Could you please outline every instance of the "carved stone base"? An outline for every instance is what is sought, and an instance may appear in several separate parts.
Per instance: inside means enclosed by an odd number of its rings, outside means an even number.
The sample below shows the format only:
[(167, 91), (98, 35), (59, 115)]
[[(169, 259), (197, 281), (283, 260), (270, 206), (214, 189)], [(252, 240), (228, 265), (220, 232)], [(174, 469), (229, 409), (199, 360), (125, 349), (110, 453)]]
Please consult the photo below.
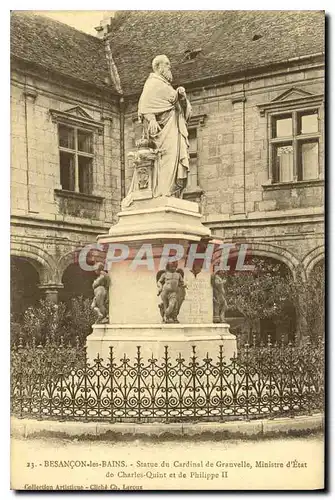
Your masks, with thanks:
[[(210, 229), (202, 224), (198, 204), (188, 201), (171, 197), (160, 197), (147, 200), (134, 200), (130, 207), (119, 212), (119, 222), (111, 227), (109, 233), (98, 237), (98, 242), (102, 244), (122, 244), (128, 255), (122, 260), (112, 263), (110, 270), (111, 285), (109, 293), (109, 325), (93, 325), (93, 333), (87, 339), (88, 354), (92, 358), (99, 354), (103, 357), (109, 356), (109, 346), (113, 344), (117, 356), (122, 357), (125, 352), (129, 356), (135, 356), (137, 345), (143, 346), (142, 357), (164, 356), (164, 346), (169, 345), (171, 356), (180, 354), (190, 357), (192, 353), (192, 346), (196, 345), (200, 356), (205, 357), (207, 352), (216, 357), (219, 353), (219, 346), (224, 344), (227, 357), (231, 357), (236, 350), (236, 339), (229, 331), (229, 325), (225, 323), (213, 324), (213, 293), (210, 269), (201, 269), (203, 263), (191, 264), (188, 259), (190, 248), (203, 256), (208, 242), (214, 242), (216, 238), (212, 239)], [(183, 255), (178, 257), (178, 268), (184, 272), (183, 283), (186, 287), (186, 296), (181, 305), (177, 318), (180, 323), (163, 323), (160, 307), (163, 299), (158, 293), (157, 281), (159, 277), (158, 272), (165, 269), (166, 262), (162, 264), (161, 259), (166, 244), (174, 245), (183, 251)]]
[(204, 358), (207, 354), (215, 360), (219, 355), (219, 346), (223, 344), (223, 351), (225, 359), (231, 358), (236, 352), (236, 337), (229, 332), (229, 324), (162, 324), (140, 325), (93, 325), (93, 333), (87, 337), (87, 350), (88, 358), (92, 360), (99, 354), (104, 360), (109, 359), (110, 346), (113, 346), (114, 356), (117, 362), (126, 355), (131, 358), (136, 358), (137, 346), (141, 346), (141, 354), (145, 362), (153, 356), (157, 359), (164, 358), (165, 346), (169, 346), (169, 356), (174, 360), (180, 353), (186, 360), (192, 357), (192, 346), (196, 346), (196, 353), (199, 358)]
[[(208, 324), (213, 322), (212, 290), (210, 282), (210, 271), (202, 271), (195, 276), (190, 269), (185, 268), (185, 261), (188, 249), (192, 243), (198, 244), (202, 239), (210, 239), (210, 230), (201, 223), (201, 215), (197, 204), (179, 199), (166, 197), (137, 202), (142, 209), (123, 210), (119, 214), (119, 222), (111, 228), (108, 235), (101, 235), (97, 240), (102, 244), (123, 244), (130, 250), (127, 260), (112, 263), (110, 271), (111, 282), (109, 316), (111, 324), (155, 324), (161, 322), (161, 315), (159, 309), (161, 298), (156, 295), (158, 291), (156, 278), (165, 244), (173, 244), (181, 246), (184, 250), (184, 254), (179, 260), (179, 267), (184, 270), (184, 280), (187, 287), (186, 298), (181, 308), (178, 319), (182, 323), (203, 323)], [(152, 254), (151, 265), (144, 263), (133, 268), (134, 258), (143, 247), (147, 244), (147, 254), (142, 258), (146, 259)]]
[(201, 216), (198, 204), (196, 203), (172, 197), (161, 197), (153, 199), (134, 201), (132, 205), (127, 209), (123, 210), (117, 214), (119, 219), (118, 223), (114, 225), (110, 228), (109, 235), (101, 235), (98, 239), (100, 243), (116, 243), (140, 240), (144, 242), (153, 238), (159, 238), (188, 239), (194, 241), (198, 241), (204, 237), (210, 237), (211, 233), (209, 228), (205, 227), (201, 222)]

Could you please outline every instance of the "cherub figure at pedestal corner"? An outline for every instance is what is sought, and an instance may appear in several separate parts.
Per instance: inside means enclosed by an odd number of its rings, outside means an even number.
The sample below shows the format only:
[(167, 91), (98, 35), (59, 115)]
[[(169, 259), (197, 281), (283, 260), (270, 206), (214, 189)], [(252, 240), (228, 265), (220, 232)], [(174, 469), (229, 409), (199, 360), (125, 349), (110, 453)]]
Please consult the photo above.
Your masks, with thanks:
[(226, 299), (225, 286), (226, 281), (224, 277), (224, 272), (221, 270), (217, 270), (211, 277), (211, 282), (213, 290), (213, 323), (225, 323), (225, 314), (228, 307)]
[(186, 295), (186, 287), (184, 283), (184, 274), (181, 268), (177, 269), (178, 265), (177, 262), (167, 263), (165, 271), (158, 272), (156, 278), (157, 279), (158, 293), (161, 297), (162, 302), (159, 306), (162, 318), (164, 323), (179, 323), (177, 317)]
[(104, 324), (109, 322), (108, 312), (109, 304), (109, 294), (110, 278), (107, 273), (104, 269), (104, 263), (99, 263), (98, 267), (95, 272), (98, 276), (94, 281), (92, 285), (94, 292), (94, 298), (92, 302), (91, 307), (97, 314), (97, 319), (96, 324)]

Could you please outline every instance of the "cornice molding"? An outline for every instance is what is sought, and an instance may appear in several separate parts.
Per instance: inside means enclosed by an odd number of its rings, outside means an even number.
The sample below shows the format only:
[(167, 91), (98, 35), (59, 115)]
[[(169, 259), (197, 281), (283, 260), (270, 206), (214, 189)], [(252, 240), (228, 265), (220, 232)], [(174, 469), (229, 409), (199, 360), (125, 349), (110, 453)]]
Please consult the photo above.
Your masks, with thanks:
[(92, 130), (103, 131), (104, 123), (95, 120), (79, 106), (77, 106), (73, 108), (73, 107), (66, 111), (62, 111), (51, 109), (49, 111), (51, 118), (54, 123), (60, 123), (69, 124), (77, 126), (82, 126), (88, 128)]
[(279, 182), (275, 183), (263, 184), (262, 186), (265, 191), (277, 190), (298, 189), (302, 188), (311, 187), (324, 186), (324, 179), (319, 178), (321, 179), (314, 179), (298, 181), (283, 182), (279, 183)]
[(201, 114), (197, 115), (191, 116), (187, 124), (187, 128), (189, 129), (198, 127), (204, 125), (205, 121), (206, 117), (207, 119), (207, 114)]
[[(207, 114), (201, 114), (197, 115), (191, 116), (187, 124), (187, 129), (194, 128), (201, 126), (205, 123), (205, 119), (207, 118)], [(132, 113), (131, 116), (132, 121), (135, 125), (135, 123), (140, 124), (137, 113)]]
[(244, 92), (240, 92), (232, 96), (231, 100), (232, 104), (234, 104), (242, 102), (242, 103), (246, 101), (246, 97)]
[(30, 100), (35, 101), (37, 97), (38, 93), (36, 89), (34, 88), (25, 87), (23, 91), (23, 93), (26, 97), (32, 99)]
[(248, 216), (236, 216), (232, 217), (228, 215), (225, 217), (217, 215), (208, 215), (203, 217), (202, 223), (213, 228), (224, 228), (237, 226), (241, 225), (241, 226), (250, 228), (255, 227), (260, 227), (275, 226), (282, 227), (286, 225), (290, 225), (295, 224), (324, 222), (324, 207), (316, 207), (310, 209), (288, 210), (276, 210), (269, 212), (256, 212), (248, 214)]
[[(89, 220), (82, 218), (69, 217), (62, 215), (56, 216), (56, 218), (46, 217), (42, 218), (38, 216), (20, 215), (16, 214), (11, 216), (11, 222), (12, 226), (27, 227), (31, 227), (43, 229), (72, 232), (83, 234), (90, 234), (97, 235), (108, 231), (112, 223), (113, 222), (109, 222), (104, 223), (100, 221)], [(20, 240), (22, 237), (13, 233), (11, 237)]]
[(96, 203), (101, 203), (104, 201), (104, 197), (103, 197), (96, 195), (89, 194), (72, 191), (58, 189), (54, 189), (55, 196), (56, 195), (65, 198), (70, 198)]
[(324, 100), (324, 94), (312, 94), (301, 89), (292, 87), (279, 95), (276, 98), (269, 102), (260, 104), (257, 107), (259, 111), (261, 116), (265, 116), (266, 112), (272, 112), (292, 109), (312, 105), (316, 106), (322, 104)]

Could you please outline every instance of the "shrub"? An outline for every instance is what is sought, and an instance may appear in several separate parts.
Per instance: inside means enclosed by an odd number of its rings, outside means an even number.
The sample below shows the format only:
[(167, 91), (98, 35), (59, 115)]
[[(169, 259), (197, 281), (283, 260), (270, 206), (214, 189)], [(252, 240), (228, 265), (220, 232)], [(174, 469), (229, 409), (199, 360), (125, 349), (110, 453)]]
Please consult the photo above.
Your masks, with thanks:
[(84, 344), (88, 335), (92, 332), (92, 326), (96, 320), (96, 314), (91, 308), (91, 300), (83, 297), (77, 297), (72, 299), (70, 304), (67, 309), (66, 316), (66, 322), (63, 335), (66, 342), (74, 343), (78, 336), (80, 345)]
[(266, 259), (254, 257), (252, 262), (255, 266), (255, 272), (239, 273), (227, 276), (226, 292), (229, 309), (235, 311), (242, 315), (249, 326), (250, 331), (255, 328), (255, 324), (258, 320), (270, 319), (277, 325), (282, 325), (287, 331), (290, 320), (297, 316), (299, 322), (297, 335), (300, 340), (308, 336), (313, 341), (319, 337), (323, 337), (324, 325), (324, 269), (322, 265), (316, 267), (307, 280), (303, 278), (303, 269), (297, 268), (295, 279), (283, 264), (273, 262)]
[(37, 307), (30, 306), (25, 312), (19, 329), (17, 324), (12, 328), (11, 337), (12, 342), (18, 343), (20, 337), (24, 343), (28, 342), (34, 338), (37, 344), (44, 344), (48, 337), (52, 342), (63, 335), (66, 310), (65, 304), (54, 304), (42, 299)]
[(20, 338), (24, 345), (27, 343), (31, 343), (34, 338), (35, 345), (44, 345), (48, 340), (52, 345), (54, 342), (59, 343), (62, 336), (64, 344), (75, 345), (78, 337), (80, 345), (85, 345), (86, 337), (92, 332), (92, 326), (96, 318), (94, 313), (91, 309), (91, 300), (80, 297), (72, 299), (69, 305), (62, 303), (54, 304), (42, 299), (37, 307), (29, 307), (25, 312), (21, 324), (12, 321), (11, 328), (11, 340), (13, 344), (19, 344)]

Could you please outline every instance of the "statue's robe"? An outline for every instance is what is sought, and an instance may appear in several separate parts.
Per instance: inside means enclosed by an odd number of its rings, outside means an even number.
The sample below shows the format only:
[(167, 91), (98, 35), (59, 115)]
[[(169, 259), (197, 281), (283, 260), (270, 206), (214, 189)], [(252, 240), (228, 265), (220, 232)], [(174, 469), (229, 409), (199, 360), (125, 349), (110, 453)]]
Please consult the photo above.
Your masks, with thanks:
[[(144, 121), (144, 128), (149, 126), (145, 115), (155, 115), (157, 121), (161, 128), (160, 132), (152, 138), (160, 152), (154, 166), (152, 183), (153, 193), (153, 197), (178, 195), (183, 187), (183, 180), (186, 180), (189, 169), (188, 140), (187, 121), (191, 114), (191, 106), (186, 97), (183, 101), (177, 92), (167, 80), (155, 73), (151, 73), (145, 83), (138, 105), (138, 112), (140, 121)], [(133, 187), (131, 184), (127, 199), (128, 199)]]

